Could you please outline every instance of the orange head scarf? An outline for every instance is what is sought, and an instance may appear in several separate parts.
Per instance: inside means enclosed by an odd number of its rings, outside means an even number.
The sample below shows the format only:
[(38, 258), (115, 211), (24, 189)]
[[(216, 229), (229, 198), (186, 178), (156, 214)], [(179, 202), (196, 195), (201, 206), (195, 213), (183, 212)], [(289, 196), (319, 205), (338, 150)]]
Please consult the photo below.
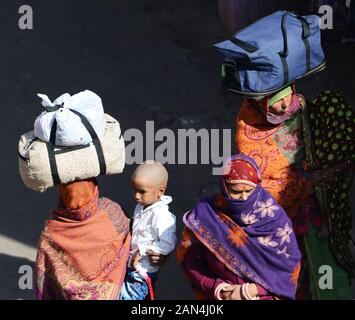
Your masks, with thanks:
[(72, 209), (78, 209), (89, 203), (94, 196), (97, 185), (97, 180), (93, 178), (88, 180), (77, 181), (65, 184), (59, 184), (59, 198), (63, 206)]

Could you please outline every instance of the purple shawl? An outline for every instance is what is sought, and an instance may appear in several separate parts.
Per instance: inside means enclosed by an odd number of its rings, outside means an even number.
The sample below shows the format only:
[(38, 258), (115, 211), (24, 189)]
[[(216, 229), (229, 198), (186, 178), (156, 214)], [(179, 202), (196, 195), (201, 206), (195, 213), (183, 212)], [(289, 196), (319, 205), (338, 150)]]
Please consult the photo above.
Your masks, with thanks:
[[(222, 176), (220, 180), (222, 194), (200, 200), (194, 209), (184, 215), (184, 223), (207, 248), (224, 264), (234, 273), (245, 281), (258, 284), (277, 297), (287, 299), (294, 299), (300, 267), (301, 256), (291, 222), (282, 208), (267, 191), (262, 188), (260, 183), (246, 201), (230, 199)], [(261, 180), (260, 172), (255, 162), (249, 157), (239, 153), (230, 159), (242, 159), (251, 164), (257, 171)], [(224, 275), (218, 275), (222, 280)]]

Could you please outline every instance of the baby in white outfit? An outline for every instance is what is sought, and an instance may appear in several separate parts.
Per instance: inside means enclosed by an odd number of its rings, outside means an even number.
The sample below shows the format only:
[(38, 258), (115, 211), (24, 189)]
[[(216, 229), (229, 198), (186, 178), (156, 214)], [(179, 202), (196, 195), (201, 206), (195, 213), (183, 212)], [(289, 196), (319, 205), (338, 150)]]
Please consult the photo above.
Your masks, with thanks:
[[(145, 274), (149, 275), (153, 283), (156, 281), (157, 274), (159, 270), (159, 266), (149, 259), (147, 253), (152, 252), (163, 255), (167, 255), (174, 250), (176, 243), (176, 218), (169, 210), (168, 204), (172, 201), (171, 197), (164, 194), (167, 186), (168, 178), (168, 174), (162, 163), (151, 161), (147, 161), (138, 166), (132, 175), (131, 182), (137, 204), (135, 208), (133, 220), (132, 233), (131, 250), (128, 262), (128, 267), (125, 282), (121, 294), (121, 299), (144, 299), (144, 289), (137, 293), (137, 274)], [(133, 282), (135, 285), (134, 287), (129, 284)]]

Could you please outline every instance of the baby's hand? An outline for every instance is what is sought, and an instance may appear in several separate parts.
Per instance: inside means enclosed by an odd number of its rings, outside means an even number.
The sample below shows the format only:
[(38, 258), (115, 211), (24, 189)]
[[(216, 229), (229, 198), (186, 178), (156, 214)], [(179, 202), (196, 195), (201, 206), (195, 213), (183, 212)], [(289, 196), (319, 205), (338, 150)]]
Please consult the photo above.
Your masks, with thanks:
[(146, 253), (151, 264), (157, 266), (162, 266), (165, 262), (167, 258), (167, 255), (163, 255), (153, 251), (153, 250), (148, 249)]
[(131, 263), (131, 267), (136, 270), (138, 262), (140, 261), (142, 257), (139, 253), (139, 251), (137, 251), (132, 258)]

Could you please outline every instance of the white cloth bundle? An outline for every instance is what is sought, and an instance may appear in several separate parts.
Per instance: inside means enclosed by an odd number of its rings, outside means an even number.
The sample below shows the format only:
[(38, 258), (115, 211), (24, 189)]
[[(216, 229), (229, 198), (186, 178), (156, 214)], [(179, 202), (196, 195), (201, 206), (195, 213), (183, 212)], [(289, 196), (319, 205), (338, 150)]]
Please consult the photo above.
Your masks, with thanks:
[(96, 132), (99, 138), (103, 135), (105, 122), (104, 117), (104, 113), (101, 98), (92, 91), (86, 90), (72, 96), (66, 93), (59, 97), (52, 103), (46, 94), (37, 94), (42, 100), (42, 104), (46, 109), (36, 118), (34, 126), (34, 132), (35, 136), (44, 141), (49, 142), (52, 127), (55, 119), (57, 123), (57, 128), (55, 141), (55, 145), (60, 146), (70, 146), (85, 145), (92, 142), (92, 138), (82, 123), (80, 118), (74, 113), (70, 109), (74, 110), (85, 116)]
[[(108, 175), (122, 173), (125, 163), (125, 148), (123, 136), (122, 136), (119, 122), (109, 115), (105, 114), (105, 126), (103, 134), (99, 141), (100, 148), (102, 152), (101, 158), (99, 155), (98, 149), (94, 142), (85, 146), (65, 147), (55, 147), (51, 144), (38, 139), (34, 134), (34, 131), (28, 132), (21, 136), (18, 147), (19, 153), (19, 169), (22, 180), (27, 187), (38, 192), (43, 192), (58, 183), (67, 183), (76, 180), (81, 180), (97, 176), (103, 174)], [(54, 170), (53, 165), (57, 170), (59, 182), (56, 182), (53, 174)], [(105, 172), (101, 172), (100, 157), (105, 165)]]

